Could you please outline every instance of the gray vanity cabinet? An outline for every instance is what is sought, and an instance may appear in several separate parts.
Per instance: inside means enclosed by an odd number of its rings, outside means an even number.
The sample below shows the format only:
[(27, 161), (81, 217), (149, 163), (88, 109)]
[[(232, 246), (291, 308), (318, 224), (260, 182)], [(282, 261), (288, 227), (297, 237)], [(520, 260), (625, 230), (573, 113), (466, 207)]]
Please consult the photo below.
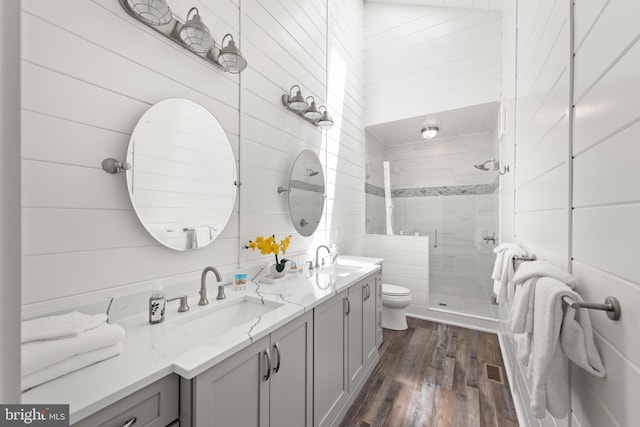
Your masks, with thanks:
[(106, 427), (137, 426), (156, 427), (163, 427), (173, 423), (178, 418), (179, 412), (179, 383), (177, 375), (172, 374), (142, 389), (137, 391), (105, 408), (74, 424), (73, 427), (93, 427), (97, 426)]
[(312, 313), (307, 313), (249, 346), (193, 379), (191, 383), (192, 413), (193, 427), (225, 427), (232, 426), (255, 427), (298, 427), (311, 426), (312, 414)]
[(347, 335), (348, 289), (329, 300), (321, 304), (314, 309), (314, 398), (314, 427), (323, 427), (331, 425), (347, 399), (348, 390), (347, 348), (348, 344)]

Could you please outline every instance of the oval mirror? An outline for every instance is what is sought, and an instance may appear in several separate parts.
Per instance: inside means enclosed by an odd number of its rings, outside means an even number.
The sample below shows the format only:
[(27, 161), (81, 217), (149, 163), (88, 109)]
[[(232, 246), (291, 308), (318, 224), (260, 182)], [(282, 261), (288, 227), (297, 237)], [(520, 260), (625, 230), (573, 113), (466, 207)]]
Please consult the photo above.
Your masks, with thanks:
[(202, 248), (210, 244), (223, 230), (231, 217), (235, 204), (237, 190), (235, 184), (237, 177), (235, 156), (228, 138), (222, 126), (208, 110), (193, 101), (182, 99), (168, 99), (158, 103), (147, 110), (139, 120), (133, 132), (129, 143), (126, 161), (131, 164), (131, 169), (126, 172), (127, 187), (135, 212), (145, 228), (156, 240), (169, 248), (182, 251)]
[(301, 152), (295, 161), (290, 175), (288, 196), (289, 208), (291, 219), (298, 233), (303, 236), (309, 236), (313, 234), (319, 225), (323, 212), (325, 196), (325, 188), (324, 175), (321, 163), (315, 153), (309, 149)]

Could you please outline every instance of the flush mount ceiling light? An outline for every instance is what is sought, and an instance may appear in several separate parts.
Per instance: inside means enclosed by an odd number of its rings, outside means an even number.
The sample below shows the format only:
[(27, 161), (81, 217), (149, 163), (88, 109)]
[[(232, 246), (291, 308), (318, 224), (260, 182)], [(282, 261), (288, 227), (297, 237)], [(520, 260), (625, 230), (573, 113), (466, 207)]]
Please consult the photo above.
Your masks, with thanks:
[[(192, 6), (187, 15), (187, 20), (179, 31), (180, 38), (190, 49), (199, 54), (205, 54), (215, 47), (215, 40), (211, 35), (208, 28), (204, 24), (201, 19), (197, 8)], [(189, 17), (194, 10), (195, 13), (190, 20)]]
[(172, 14), (165, 0), (127, 0), (128, 5), (135, 14), (145, 23), (156, 26), (165, 25), (171, 22), (172, 18)]
[[(232, 34), (226, 34), (222, 40), (222, 44), (223, 46), (218, 56), (217, 61), (223, 68), (224, 70), (234, 74), (237, 74), (244, 70), (247, 66), (247, 62), (240, 50), (236, 47)], [(227, 37), (231, 37), (228, 43), (225, 47), (224, 42)]]
[(439, 127), (431, 126), (433, 127), (428, 127), (422, 128), (421, 133), (423, 138), (426, 139), (432, 139), (436, 137), (439, 131)]
[[(213, 65), (220, 70), (234, 74), (242, 72), (247, 66), (247, 62), (239, 49), (236, 45), (232, 35), (228, 34), (224, 36), (222, 46), (217, 46), (213, 37), (202, 20), (196, 7), (192, 7), (187, 14), (187, 21), (183, 24), (169, 9), (166, 0), (119, 0), (120, 5), (130, 16), (143, 23), (153, 30)], [(226, 46), (223, 45), (228, 36), (230, 39)]]
[(319, 109), (324, 109), (324, 112), (323, 112), (321, 117), (316, 123), (317, 126), (327, 129), (332, 127), (334, 123), (332, 119), (329, 115), (325, 106), (320, 106)]
[(322, 117), (322, 113), (320, 113), (316, 107), (315, 101), (313, 97), (311, 96), (310, 96), (306, 98), (307, 101), (310, 97), (312, 100), (308, 107), (304, 112), (303, 114), (305, 118), (309, 120), (314, 122), (318, 120)]
[[(295, 85), (290, 88), (289, 94), (284, 94), (282, 97), (282, 103), (288, 108), (298, 113), (303, 113), (309, 106), (302, 94), (299, 85)], [(291, 97), (292, 90), (297, 87), (298, 89), (295, 96)]]

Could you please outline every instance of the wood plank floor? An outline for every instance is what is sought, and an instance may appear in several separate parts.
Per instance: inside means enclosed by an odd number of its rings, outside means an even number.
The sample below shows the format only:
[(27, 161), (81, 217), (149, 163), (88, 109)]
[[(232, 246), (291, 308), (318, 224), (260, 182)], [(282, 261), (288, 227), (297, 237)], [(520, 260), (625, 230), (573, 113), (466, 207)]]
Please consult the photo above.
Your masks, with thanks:
[[(402, 331), (383, 330), (384, 342), (380, 349), (379, 362), (342, 422), (341, 427), (380, 427), (384, 426), (413, 427), (431, 426), (436, 427), (483, 427), (487, 426), (513, 427), (518, 425), (517, 419), (502, 360), (496, 335), (418, 319), (408, 318), (409, 329)], [(500, 366), (503, 384), (488, 378), (486, 364)]]

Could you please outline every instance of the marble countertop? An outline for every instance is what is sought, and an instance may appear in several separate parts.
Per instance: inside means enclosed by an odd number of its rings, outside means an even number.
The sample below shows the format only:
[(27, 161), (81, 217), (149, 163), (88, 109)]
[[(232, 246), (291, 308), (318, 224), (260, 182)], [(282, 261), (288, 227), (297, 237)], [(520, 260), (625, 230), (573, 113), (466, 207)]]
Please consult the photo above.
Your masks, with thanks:
[[(336, 274), (333, 267), (298, 274), (293, 278), (274, 285), (250, 282), (244, 290), (236, 291), (233, 285), (226, 288), (227, 299), (215, 300), (215, 289), (209, 288), (209, 305), (197, 306), (199, 295), (189, 295), (190, 311), (183, 313), (177, 313), (177, 305), (168, 305), (165, 321), (154, 325), (148, 324), (148, 314), (145, 306), (140, 313), (113, 322), (123, 327), (126, 332), (121, 355), (77, 371), (24, 392), (22, 396), (22, 403), (47, 404), (70, 404), (70, 422), (74, 423), (112, 404), (134, 392), (172, 373), (187, 379), (193, 378), (255, 341), (267, 335), (352, 285), (367, 275), (379, 269), (383, 259), (351, 256), (339, 256), (338, 265), (358, 267), (348, 274)], [(274, 308), (258, 317), (221, 332), (211, 331), (210, 325), (215, 323), (215, 317), (207, 318), (214, 313), (241, 300), (246, 300)]]

